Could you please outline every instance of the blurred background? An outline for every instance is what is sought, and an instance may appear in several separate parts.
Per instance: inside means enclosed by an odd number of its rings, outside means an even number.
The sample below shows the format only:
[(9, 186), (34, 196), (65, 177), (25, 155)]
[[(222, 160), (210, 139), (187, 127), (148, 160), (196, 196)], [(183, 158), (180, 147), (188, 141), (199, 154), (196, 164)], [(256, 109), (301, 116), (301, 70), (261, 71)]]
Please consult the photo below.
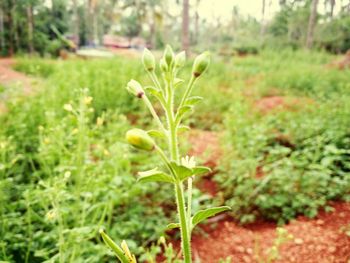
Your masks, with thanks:
[(234, 51), (241, 53), (252, 53), (263, 47), (272, 47), (311, 48), (322, 49), (335, 53), (344, 52), (350, 48), (350, 3), (346, 0), (250, 0), (246, 1), (230, 0), (119, 0), (2, 0), (0, 4), (0, 54), (3, 56), (21, 53), (33, 53), (56, 56), (62, 48), (78, 49), (82, 47), (115, 49), (122, 48), (141, 48), (161, 49), (165, 43), (170, 43), (177, 49), (192, 51), (211, 49), (227, 54)]
[[(125, 132), (135, 127), (150, 131), (156, 127), (146, 107), (124, 89), (131, 78), (146, 87), (152, 84), (141, 63), (142, 50), (147, 46), (159, 61), (165, 44), (170, 44), (176, 52), (187, 50), (187, 61), (177, 76), (185, 81), (176, 88), (175, 108), (191, 75), (193, 58), (208, 49), (211, 54), (211, 66), (196, 82), (193, 93), (204, 98), (184, 122), (192, 130), (179, 133), (182, 156), (195, 156), (197, 164), (211, 167), (213, 172), (194, 179), (193, 212), (213, 206), (228, 205), (232, 211), (214, 217), (194, 230), (192, 248), (196, 262), (208, 263), (291, 262), (316, 263), (347, 263), (350, 258), (350, 47), (350, 0), (81, 0), (0, 0), (0, 61), (0, 263), (88, 263), (115, 262), (115, 257), (102, 241), (98, 232), (101, 227), (119, 244), (124, 240), (140, 262), (174, 262), (179, 248), (179, 232), (165, 226), (177, 221), (171, 185), (155, 183), (136, 183), (137, 172), (151, 169), (160, 162), (156, 155), (134, 150), (125, 141)], [(149, 94), (160, 119), (164, 118), (161, 105)], [(162, 78), (157, 62), (156, 74)], [(161, 138), (155, 138), (160, 145), (165, 144)]]

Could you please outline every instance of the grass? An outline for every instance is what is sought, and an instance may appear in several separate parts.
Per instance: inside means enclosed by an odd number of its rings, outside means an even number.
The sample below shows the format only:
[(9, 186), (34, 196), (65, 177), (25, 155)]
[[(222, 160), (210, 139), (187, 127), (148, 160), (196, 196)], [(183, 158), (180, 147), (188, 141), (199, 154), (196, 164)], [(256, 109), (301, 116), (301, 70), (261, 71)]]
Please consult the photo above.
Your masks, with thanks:
[[(124, 58), (84, 61), (79, 60), (59, 61), (22, 58), (15, 68), (43, 79), (41, 89), (35, 97), (12, 99), (8, 102), (9, 112), (1, 117), (0, 142), (0, 226), (0, 259), (9, 262), (110, 262), (113, 258), (105, 248), (97, 234), (98, 228), (104, 226), (116, 243), (125, 239), (133, 252), (144, 258), (150, 253), (141, 248), (151, 245), (164, 231), (163, 226), (174, 218), (171, 198), (168, 193), (173, 190), (166, 186), (135, 184), (135, 171), (152, 168), (147, 164), (152, 162), (145, 155), (131, 151), (124, 142), (124, 134), (131, 126), (130, 121), (136, 122), (137, 126), (147, 129), (152, 121), (149, 115), (125, 90), (125, 86), (130, 78), (151, 84), (144, 76), (139, 61)], [(237, 57), (225, 63), (215, 58), (205, 79), (199, 81), (194, 93), (206, 99), (196, 107), (195, 115), (186, 123), (197, 128), (223, 132), (222, 147), (225, 153), (220, 163), (220, 172), (216, 177), (225, 196), (225, 202), (234, 209), (233, 215), (246, 222), (262, 216), (279, 222), (285, 222), (299, 214), (314, 216), (320, 207), (326, 207), (329, 199), (349, 199), (349, 165), (350, 111), (348, 103), (350, 95), (350, 76), (347, 71), (338, 71), (324, 66), (335, 58), (324, 53), (312, 53), (285, 51), (276, 52), (267, 50), (257, 56)], [(314, 102), (309, 105), (303, 105), (292, 111), (278, 111), (265, 115), (252, 110), (256, 100), (270, 94), (283, 96), (306, 97)], [(257, 179), (255, 174), (258, 167), (262, 167), (266, 176)], [(189, 76), (190, 62), (181, 74)], [(64, 110), (64, 104), (70, 104), (75, 111)], [(203, 202), (196, 196), (193, 201), (197, 205)], [(290, 145), (281, 144), (281, 135)], [(91, 96), (94, 100), (85, 99)]]

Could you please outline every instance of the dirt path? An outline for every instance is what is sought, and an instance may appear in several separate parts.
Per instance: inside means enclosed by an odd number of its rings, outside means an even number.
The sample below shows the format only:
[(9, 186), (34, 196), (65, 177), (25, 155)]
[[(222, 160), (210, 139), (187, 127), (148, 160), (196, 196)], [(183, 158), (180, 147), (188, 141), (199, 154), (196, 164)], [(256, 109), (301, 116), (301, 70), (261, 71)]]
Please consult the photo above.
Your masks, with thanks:
[[(32, 94), (33, 90), (33, 82), (35, 82), (35, 79), (13, 69), (12, 67), (15, 63), (15, 59), (11, 58), (1, 58), (0, 61), (0, 85), (4, 87), (5, 87), (5, 89), (13, 87), (18, 87), (22, 89), (21, 93), (26, 96)], [(7, 111), (5, 104), (6, 96), (1, 96), (2, 95), (0, 92), (0, 113), (3, 113)]]
[[(335, 202), (330, 204), (334, 208), (333, 212), (327, 213), (321, 211), (316, 218), (311, 219), (301, 216), (284, 227), (293, 237), (282, 245), (279, 250), (279, 259), (271, 262), (289, 263), (350, 263), (350, 235), (346, 235), (346, 231), (350, 231), (350, 203)], [(277, 225), (270, 222), (257, 222), (243, 227), (233, 220), (227, 217), (216, 224), (203, 225), (202, 230), (193, 236), (193, 240), (192, 247), (195, 255), (200, 258), (202, 263), (218, 263), (220, 259), (231, 257), (231, 263), (267, 262), (268, 252), (271, 248), (276, 237), (276, 233)], [(196, 130), (190, 134), (190, 141), (193, 148), (189, 153), (200, 157), (203, 162), (215, 169), (218, 160), (223, 153), (218, 146), (220, 139), (218, 134), (214, 132)], [(198, 186), (201, 190), (205, 191), (214, 196), (217, 191), (217, 186), (213, 180), (215, 174), (203, 179)]]

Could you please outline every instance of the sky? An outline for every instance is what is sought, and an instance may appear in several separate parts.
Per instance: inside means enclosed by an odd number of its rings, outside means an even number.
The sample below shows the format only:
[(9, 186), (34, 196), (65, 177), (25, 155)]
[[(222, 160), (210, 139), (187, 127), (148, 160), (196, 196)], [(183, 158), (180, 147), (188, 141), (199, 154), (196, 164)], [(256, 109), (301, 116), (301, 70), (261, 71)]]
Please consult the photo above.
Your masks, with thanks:
[[(249, 15), (254, 17), (259, 20), (261, 20), (262, 0), (200, 0), (199, 9), (199, 15), (208, 19), (212, 19), (215, 17), (222, 17), (222, 20), (226, 20), (231, 18), (232, 10), (234, 6), (238, 7), (240, 13), (244, 15)], [(266, 4), (265, 19), (270, 20), (279, 10), (279, 0), (266, 0)], [(318, 10), (319, 13), (324, 13), (325, 11), (323, 3), (325, 1), (319, 1)], [(335, 9), (335, 13), (339, 12), (340, 6), (336, 4)], [(191, 5), (195, 7), (196, 0), (190, 0)]]
[[(261, 19), (262, 0), (200, 0), (199, 11), (199, 15), (207, 18), (220, 16), (224, 19), (230, 19), (232, 10), (234, 6), (238, 7), (240, 13), (244, 15), (249, 15), (254, 17), (258, 19)], [(266, 7), (266, 18), (268, 19), (272, 17), (279, 9), (278, 0), (269, 1), (267, 0), (267, 6), (271, 2), (270, 6)]]

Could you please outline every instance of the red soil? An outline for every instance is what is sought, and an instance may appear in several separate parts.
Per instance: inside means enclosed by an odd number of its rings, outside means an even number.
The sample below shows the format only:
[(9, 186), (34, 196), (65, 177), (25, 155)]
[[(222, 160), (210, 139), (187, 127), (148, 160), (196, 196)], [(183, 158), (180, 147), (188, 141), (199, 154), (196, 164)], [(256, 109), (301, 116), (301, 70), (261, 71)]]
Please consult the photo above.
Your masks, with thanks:
[(14, 66), (15, 60), (12, 58), (2, 58), (4, 59), (0, 59), (0, 84), (4, 85), (5, 86), (12, 85), (14, 84), (23, 87), (23, 91), (25, 95), (31, 93), (32, 89), (32, 85), (33, 79), (29, 77), (22, 73), (16, 71), (12, 69), (13, 64)]
[[(350, 203), (334, 202), (329, 204), (334, 208), (333, 212), (327, 213), (321, 210), (316, 218), (311, 219), (301, 216), (284, 227), (294, 238), (283, 243), (279, 249), (279, 255), (278, 259), (270, 262), (290, 263), (294, 262), (299, 263), (350, 263), (350, 236), (344, 232), (350, 229)], [(202, 226), (200, 231), (195, 232), (192, 241), (193, 256), (199, 258), (202, 263), (218, 263), (220, 259), (231, 257), (231, 263), (267, 262), (268, 252), (276, 238), (276, 231), (277, 225), (274, 223), (262, 221), (243, 226), (226, 216), (218, 215), (218, 220), (209, 220), (207, 224)], [(192, 149), (190, 151), (191, 155), (200, 156), (204, 163), (214, 168), (217, 164), (217, 160), (222, 156), (222, 152), (219, 147), (219, 135), (214, 132), (194, 130), (190, 136), (190, 140)], [(214, 173), (206, 177), (202, 177), (197, 185), (201, 190), (213, 196), (218, 192), (218, 185), (211, 179), (216, 174)], [(263, 176), (262, 166), (257, 171), (257, 176)], [(279, 104), (284, 100), (277, 99), (271, 99)], [(175, 241), (175, 247), (179, 246)]]
[[(284, 243), (279, 250), (280, 257), (276, 262), (286, 263), (290, 262), (315, 263), (346, 263), (350, 258), (350, 237), (345, 234), (345, 227), (350, 225), (350, 203), (333, 203), (334, 212), (330, 213), (320, 212), (317, 218), (311, 219), (300, 217), (284, 227), (293, 237), (291, 240)], [(231, 262), (257, 262), (262, 259), (260, 262), (266, 262), (267, 252), (271, 247), (276, 237), (276, 224), (265, 222), (259, 222), (243, 227), (232, 221), (226, 220), (218, 222), (217, 226), (208, 225), (202, 226), (207, 235), (199, 234), (194, 235), (192, 244), (194, 252), (204, 263), (217, 263), (220, 258), (224, 258), (231, 257)]]
[(191, 146), (189, 153), (190, 156), (194, 156), (200, 159), (202, 164), (207, 166), (213, 169), (218, 165), (217, 161), (221, 158), (222, 154), (222, 150), (220, 148), (219, 137), (217, 133), (209, 131), (191, 130), (190, 134), (189, 139)]
[[(19, 87), (23, 90), (23, 94), (26, 95), (32, 94), (32, 86), (33, 78), (31, 78), (22, 73), (13, 70), (12, 67), (15, 63), (14, 59), (10, 58), (2, 58), (4, 59), (0, 59), (0, 85), (2, 85), (6, 87), (12, 86), (14, 85)], [(7, 109), (4, 102), (0, 100), (0, 114), (2, 113), (6, 113)]]
[(287, 110), (294, 111), (304, 107), (308, 105), (313, 105), (314, 101), (308, 98), (300, 98), (281, 96), (272, 96), (268, 97), (265, 97), (255, 102), (254, 107), (255, 109), (264, 114), (270, 113), (271, 111), (278, 110)]

